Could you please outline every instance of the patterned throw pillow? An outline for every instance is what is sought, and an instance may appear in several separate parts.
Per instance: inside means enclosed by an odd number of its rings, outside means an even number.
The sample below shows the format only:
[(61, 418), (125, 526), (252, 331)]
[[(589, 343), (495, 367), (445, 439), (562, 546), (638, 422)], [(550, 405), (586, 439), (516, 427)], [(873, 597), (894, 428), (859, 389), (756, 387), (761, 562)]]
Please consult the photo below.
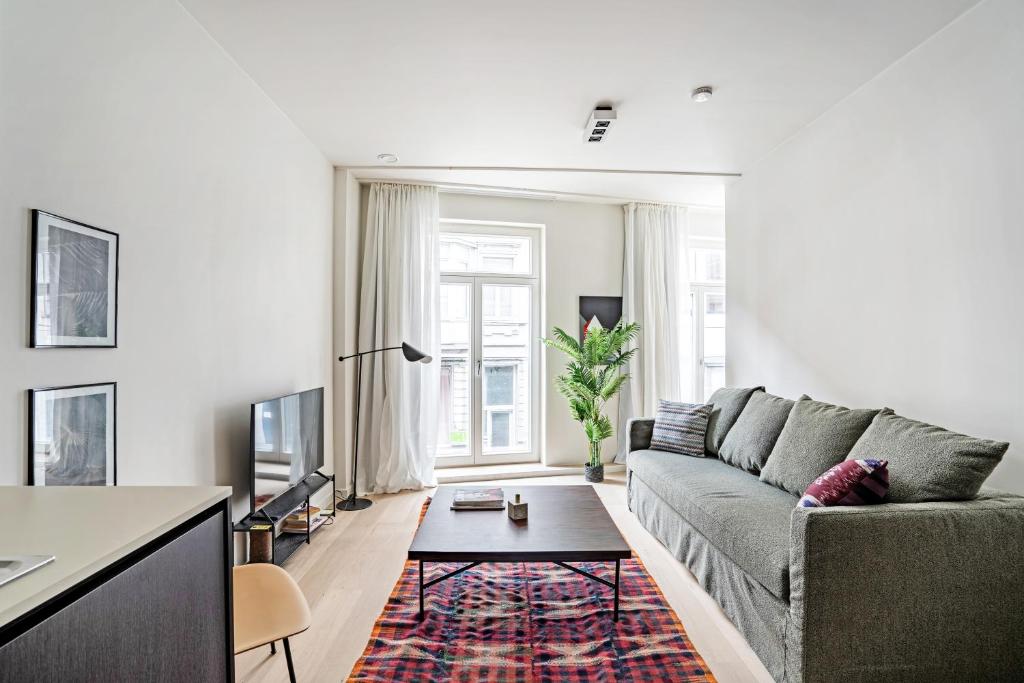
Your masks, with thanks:
[(799, 507), (824, 507), (842, 505), (859, 505), (880, 503), (888, 492), (889, 484), (887, 461), (871, 459), (848, 460), (835, 465), (812, 482), (798, 502)]
[(692, 404), (660, 400), (656, 416), (650, 445), (650, 449), (673, 452), (696, 457), (703, 457), (705, 453), (705, 436), (712, 405)]

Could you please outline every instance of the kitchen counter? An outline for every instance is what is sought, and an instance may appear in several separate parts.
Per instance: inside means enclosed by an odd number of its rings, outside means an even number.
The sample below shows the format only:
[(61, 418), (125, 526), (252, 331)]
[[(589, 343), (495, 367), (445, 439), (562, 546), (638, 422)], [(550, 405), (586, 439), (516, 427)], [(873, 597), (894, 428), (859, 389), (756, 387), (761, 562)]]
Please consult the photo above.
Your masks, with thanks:
[(231, 487), (116, 486), (112, 487), (0, 487), (0, 555), (55, 555), (54, 561), (0, 587), (0, 629), (132, 553), (203, 511), (231, 497)]

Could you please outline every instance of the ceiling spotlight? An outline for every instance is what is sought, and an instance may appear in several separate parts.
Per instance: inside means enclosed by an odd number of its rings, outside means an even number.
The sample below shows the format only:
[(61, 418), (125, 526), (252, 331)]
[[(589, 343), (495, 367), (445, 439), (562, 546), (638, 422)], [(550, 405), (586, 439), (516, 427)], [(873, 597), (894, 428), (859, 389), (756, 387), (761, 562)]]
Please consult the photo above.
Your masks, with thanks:
[(377, 156), (377, 158), (379, 161), (390, 164), (397, 163), (399, 159), (397, 155), (392, 153), (382, 153)]
[(709, 101), (711, 99), (713, 91), (711, 86), (701, 86), (692, 91), (691, 98), (696, 102), (701, 103)]
[(609, 105), (598, 105), (591, 113), (583, 131), (583, 140), (590, 143), (601, 142), (605, 139), (606, 135), (617, 119), (617, 114)]

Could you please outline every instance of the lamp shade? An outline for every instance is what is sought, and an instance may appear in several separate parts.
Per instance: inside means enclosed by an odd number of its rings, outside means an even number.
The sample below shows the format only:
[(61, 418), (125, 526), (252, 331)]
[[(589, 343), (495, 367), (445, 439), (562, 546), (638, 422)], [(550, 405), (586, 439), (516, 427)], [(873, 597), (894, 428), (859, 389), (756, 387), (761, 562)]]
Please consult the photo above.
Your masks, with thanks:
[(407, 361), (414, 362), (430, 363), (432, 361), (432, 357), (426, 354), (407, 343), (403, 342), (401, 346), (403, 355)]

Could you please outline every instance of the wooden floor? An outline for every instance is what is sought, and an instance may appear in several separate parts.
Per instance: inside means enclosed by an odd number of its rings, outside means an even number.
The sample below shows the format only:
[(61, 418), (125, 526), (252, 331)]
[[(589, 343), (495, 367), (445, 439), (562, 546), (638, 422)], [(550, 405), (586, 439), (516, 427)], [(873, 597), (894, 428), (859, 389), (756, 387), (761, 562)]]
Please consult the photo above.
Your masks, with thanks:
[[(374, 496), (374, 506), (362, 512), (340, 513), (334, 524), (318, 532), (312, 544), (297, 551), (284, 567), (297, 579), (311, 606), (314, 621), (308, 631), (291, 639), (297, 677), (299, 683), (344, 681), (366, 645), (371, 630), (403, 568), (407, 550), (415, 530), (420, 506), (431, 490)], [(624, 474), (616, 473), (595, 487), (621, 531), (646, 566), (681, 619), (691, 639), (720, 682), (773, 680), (738, 632), (690, 574), (676, 559), (640, 525), (625, 503)], [(236, 679), (241, 681), (282, 683), (288, 680), (283, 650), (272, 656), (266, 647), (236, 656)], [(581, 475), (532, 479), (529, 485), (585, 484)], [(476, 482), (472, 485), (500, 485), (506, 482)], [(509, 486), (525, 483), (521, 479), (507, 482)]]

